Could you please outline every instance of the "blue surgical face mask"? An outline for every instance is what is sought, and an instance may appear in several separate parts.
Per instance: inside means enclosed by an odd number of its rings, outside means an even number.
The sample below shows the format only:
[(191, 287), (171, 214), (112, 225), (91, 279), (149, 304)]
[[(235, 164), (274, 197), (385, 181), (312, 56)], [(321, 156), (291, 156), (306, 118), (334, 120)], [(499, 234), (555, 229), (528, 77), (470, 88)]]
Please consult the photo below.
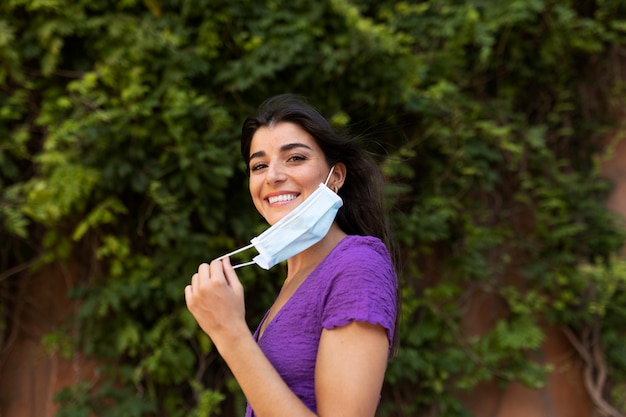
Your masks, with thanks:
[(266, 270), (279, 263), (303, 251), (318, 242), (326, 235), (334, 220), (338, 210), (343, 204), (342, 199), (334, 192), (328, 188), (327, 184), (334, 169), (333, 166), (325, 183), (320, 183), (319, 188), (297, 207), (261, 234), (251, 240), (251, 244), (220, 257), (221, 259), (254, 247), (259, 253), (252, 261), (234, 266), (235, 269), (255, 263)]

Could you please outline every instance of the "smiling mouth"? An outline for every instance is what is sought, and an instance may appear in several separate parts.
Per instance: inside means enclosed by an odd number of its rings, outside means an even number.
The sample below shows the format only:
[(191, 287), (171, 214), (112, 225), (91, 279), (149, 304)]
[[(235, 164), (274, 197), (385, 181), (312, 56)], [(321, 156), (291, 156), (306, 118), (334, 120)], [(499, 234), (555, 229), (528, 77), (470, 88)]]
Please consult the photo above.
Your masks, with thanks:
[(268, 203), (272, 204), (280, 202), (286, 202), (291, 201), (297, 198), (297, 196), (293, 194), (282, 194), (284, 195), (273, 196), (268, 198)]

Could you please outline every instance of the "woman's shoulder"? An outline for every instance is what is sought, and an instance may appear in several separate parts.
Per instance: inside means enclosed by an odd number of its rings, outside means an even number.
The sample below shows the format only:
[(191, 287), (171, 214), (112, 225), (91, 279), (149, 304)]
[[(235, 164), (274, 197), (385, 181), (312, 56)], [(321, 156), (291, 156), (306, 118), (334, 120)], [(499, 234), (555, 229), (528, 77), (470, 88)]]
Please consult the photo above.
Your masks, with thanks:
[(362, 257), (369, 259), (373, 257), (377, 260), (381, 257), (390, 261), (390, 254), (385, 244), (379, 238), (371, 236), (349, 235), (340, 241), (336, 248), (337, 254), (344, 258), (347, 255)]
[(390, 254), (385, 244), (378, 238), (370, 236), (350, 235), (343, 238), (322, 264), (323, 273), (335, 276), (356, 275), (360, 275), (364, 273), (370, 273), (383, 274), (391, 276), (395, 276), (394, 269)]
[(324, 287), (328, 290), (341, 286), (359, 285), (363, 287), (369, 281), (380, 284), (383, 280), (395, 287), (396, 273), (390, 255), (385, 245), (380, 239), (371, 236), (349, 235), (344, 237), (315, 270), (316, 279), (311, 280), (319, 289), (322, 293), (326, 292), (320, 288)]

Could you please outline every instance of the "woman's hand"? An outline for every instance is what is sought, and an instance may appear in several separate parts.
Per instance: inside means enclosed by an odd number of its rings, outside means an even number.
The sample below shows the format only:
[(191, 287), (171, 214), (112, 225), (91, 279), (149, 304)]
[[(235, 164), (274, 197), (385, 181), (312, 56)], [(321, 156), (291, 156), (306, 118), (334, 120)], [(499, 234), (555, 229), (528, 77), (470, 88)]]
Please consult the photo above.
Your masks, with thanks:
[(249, 329), (245, 321), (245, 308), (243, 288), (228, 258), (222, 260), (214, 260), (210, 264), (204, 263), (199, 266), (198, 271), (192, 276), (191, 283), (185, 289), (185, 299), (188, 308), (202, 329), (212, 340), (218, 350), (225, 348), (231, 343), (236, 342), (237, 338), (244, 332), (249, 333)]

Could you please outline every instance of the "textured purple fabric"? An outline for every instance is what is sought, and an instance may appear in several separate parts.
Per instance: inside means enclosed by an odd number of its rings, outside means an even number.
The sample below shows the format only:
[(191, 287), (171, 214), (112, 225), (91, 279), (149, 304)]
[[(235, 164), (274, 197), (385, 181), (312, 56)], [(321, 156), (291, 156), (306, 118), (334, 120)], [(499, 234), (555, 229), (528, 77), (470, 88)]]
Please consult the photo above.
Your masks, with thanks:
[[(393, 337), (397, 307), (396, 294), (397, 279), (386, 247), (378, 238), (347, 235), (305, 280), (268, 325), (258, 343), (267, 357), (290, 388), (312, 411), (316, 412), (314, 376), (318, 346), (323, 328), (330, 329), (358, 321), (381, 325), (386, 329), (390, 344)], [(255, 416), (248, 403), (246, 417)], [(254, 335), (258, 339), (258, 328)]]

